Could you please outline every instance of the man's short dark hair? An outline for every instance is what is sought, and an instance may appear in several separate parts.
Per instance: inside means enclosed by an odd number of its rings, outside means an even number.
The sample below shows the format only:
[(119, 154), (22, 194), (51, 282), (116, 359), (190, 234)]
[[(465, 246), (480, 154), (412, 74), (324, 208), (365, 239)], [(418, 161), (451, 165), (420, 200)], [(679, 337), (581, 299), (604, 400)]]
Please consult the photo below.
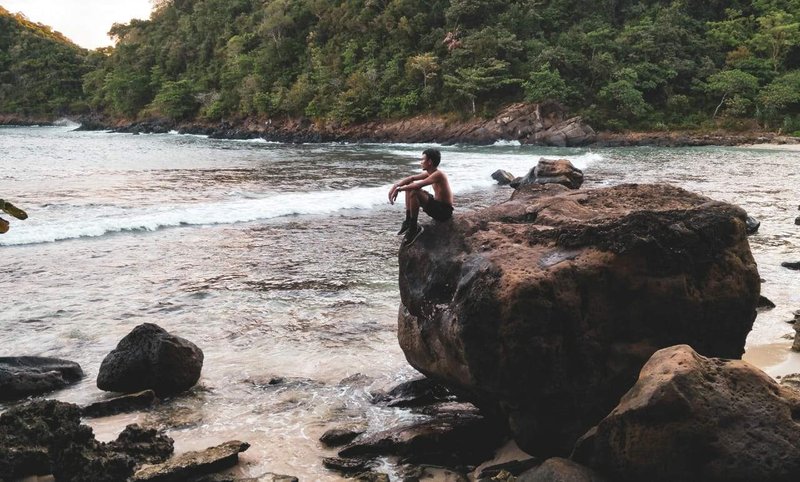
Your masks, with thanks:
[(438, 149), (428, 148), (421, 153), (426, 156), (432, 163), (434, 167), (438, 167), (440, 163), (441, 159), (441, 154)]

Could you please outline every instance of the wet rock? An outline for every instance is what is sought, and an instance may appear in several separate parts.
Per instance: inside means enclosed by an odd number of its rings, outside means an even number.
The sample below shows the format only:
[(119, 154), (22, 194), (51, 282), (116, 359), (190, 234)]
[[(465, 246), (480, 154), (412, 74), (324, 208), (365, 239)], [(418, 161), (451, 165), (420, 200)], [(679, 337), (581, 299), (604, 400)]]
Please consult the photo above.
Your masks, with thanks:
[(349, 429), (335, 428), (327, 431), (320, 437), (320, 441), (327, 447), (338, 447), (349, 443), (364, 432), (363, 430), (359, 431)]
[(409, 463), (425, 463), (451, 466), (478, 463), (489, 458), (502, 439), (502, 432), (496, 421), (489, 421), (485, 417), (469, 413), (445, 415), (426, 421), (393, 428), (360, 438), (340, 451), (338, 456), (347, 458), (356, 457), (368, 457), (382, 455), (395, 455), (400, 456)]
[(169, 333), (155, 324), (146, 323), (136, 327), (120, 341), (116, 348), (106, 356), (101, 365), (97, 379), (97, 386), (102, 390), (128, 393), (151, 389), (160, 397), (180, 393), (194, 386), (201, 373), (203, 361), (203, 352), (195, 345), (187, 340)]
[(537, 467), (531, 469), (521, 474), (516, 480), (518, 482), (604, 482), (604, 479), (589, 468), (568, 459), (555, 457), (546, 460)]
[(758, 230), (760, 226), (760, 221), (755, 218), (748, 216), (746, 220), (746, 231), (748, 235), (755, 234)]
[(781, 266), (792, 270), (800, 270), (800, 262), (783, 262), (782, 261)]
[(565, 159), (552, 160), (541, 158), (536, 166), (531, 169), (527, 175), (518, 181), (514, 180), (510, 185), (516, 189), (531, 184), (558, 184), (563, 185), (571, 189), (577, 189), (583, 184), (583, 172), (579, 169), (575, 168), (569, 160)]
[(491, 177), (500, 185), (508, 185), (512, 183), (516, 178), (512, 174), (504, 170), (500, 169), (492, 173)]
[(95, 439), (91, 428), (80, 423), (80, 408), (76, 405), (50, 400), (43, 400), (12, 408), (0, 416), (0, 473), (12, 479), (30, 475), (53, 474), (58, 481), (85, 481), (116, 482), (127, 479), (133, 472), (134, 466), (139, 463), (166, 459), (172, 451), (172, 440), (158, 431), (143, 429), (135, 425), (128, 426), (116, 440), (107, 444), (99, 442)]
[(779, 385), (762, 371), (743, 361), (702, 357), (685, 344), (657, 351), (643, 368), (636, 384), (620, 401), (618, 406), (578, 442), (572, 458), (617, 481), (650, 481), (701, 480), (705, 482), (728, 481), (800, 481), (800, 434), (796, 419), (800, 411), (800, 393)]
[(19, 357), (0, 357), (0, 400), (17, 400), (32, 395), (38, 395), (65, 387), (80, 380), (84, 375), (80, 365), (71, 361), (54, 358), (27, 356)]
[(133, 458), (139, 465), (145, 463), (152, 464), (164, 462), (174, 453), (174, 443), (172, 439), (159, 430), (152, 428), (146, 428), (142, 427), (137, 424), (129, 424), (120, 434), (117, 439), (107, 444), (108, 448), (116, 452), (123, 453)]
[(161, 464), (145, 466), (135, 472), (132, 481), (162, 482), (179, 482), (202, 475), (220, 471), (238, 464), (238, 454), (248, 449), (250, 445), (245, 442), (234, 440), (201, 451), (189, 452), (179, 455)]
[(49, 448), (58, 439), (63, 440), (58, 445), (63, 445), (72, 440), (82, 440), (86, 438), (85, 429), (81, 429), (79, 406), (52, 400), (40, 400), (11, 408), (0, 416), (0, 474), (11, 479), (20, 478), (30, 475), (41, 475), (53, 473), (50, 460)]
[(528, 185), (515, 191), (509, 202), (460, 216), (451, 222), (431, 224), (413, 246), (399, 250), (401, 304), (398, 323), (398, 339), (408, 361), (419, 371), (489, 413), (502, 413), (521, 449), (534, 455), (569, 454), (576, 439), (603, 418), (635, 382), (642, 365), (660, 348), (681, 343), (690, 344), (703, 354), (733, 358), (743, 355), (745, 340), (754, 322), (761, 283), (745, 232), (745, 211), (668, 185), (622, 185), (611, 188), (571, 191), (560, 185)]
[(497, 476), (501, 471), (505, 471), (515, 476), (520, 474), (542, 464), (542, 460), (538, 458), (529, 458), (524, 460), (515, 460), (507, 462), (486, 467), (479, 472), (478, 479), (490, 479)]
[(100, 417), (140, 410), (151, 407), (157, 399), (154, 390), (145, 390), (140, 392), (112, 398), (96, 402), (86, 406), (81, 409), (82, 416), (87, 417)]
[(426, 405), (453, 400), (454, 396), (449, 390), (440, 384), (427, 378), (422, 377), (405, 382), (398, 385), (385, 394), (376, 394), (373, 398), (374, 403), (383, 403), (390, 407), (410, 407)]
[(353, 480), (364, 482), (388, 482), (391, 480), (387, 474), (373, 471), (368, 471), (366, 472), (359, 473), (350, 478)]
[(358, 473), (366, 471), (372, 466), (377, 465), (375, 461), (368, 458), (350, 458), (328, 457), (322, 459), (323, 466), (328, 469), (345, 475)]
[(800, 216), (799, 216), (795, 218), (795, 225), (800, 225)]

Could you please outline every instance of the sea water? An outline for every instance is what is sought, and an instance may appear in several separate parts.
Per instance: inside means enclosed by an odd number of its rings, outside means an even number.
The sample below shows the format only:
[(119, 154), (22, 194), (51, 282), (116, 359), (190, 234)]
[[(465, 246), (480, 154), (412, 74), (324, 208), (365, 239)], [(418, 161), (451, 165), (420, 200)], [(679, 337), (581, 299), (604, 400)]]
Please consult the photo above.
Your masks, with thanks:
[[(11, 220), (11, 230), (0, 238), (0, 356), (32, 355), (60, 357), (79, 362), (88, 376), (80, 383), (50, 396), (83, 405), (107, 397), (94, 386), (101, 359), (137, 324), (152, 322), (199, 345), (206, 356), (199, 385), (188, 393), (163, 402), (150, 412), (88, 420), (100, 440), (111, 440), (130, 422), (166, 426), (180, 453), (239, 438), (252, 444), (235, 471), (242, 474), (287, 473), (305, 480), (339, 480), (321, 466), (321, 458), (336, 455), (317, 441), (327, 429), (352, 424), (375, 431), (420, 417), (407, 410), (374, 406), (372, 395), (418, 375), (405, 360), (395, 337), (399, 302), (397, 256), (400, 239), (395, 234), (404, 215), (402, 203), (391, 206), (386, 199), (391, 182), (419, 171), (419, 157), (426, 144), (318, 144), (300, 145), (209, 139), (203, 136), (118, 134), (74, 131), (74, 126), (0, 129), (0, 195), (28, 211), (28, 221)], [(763, 281), (762, 292), (778, 306), (759, 315), (747, 343), (752, 360), (777, 377), (799, 364), (789, 349), (792, 312), (800, 308), (799, 273), (780, 267), (781, 261), (800, 261), (800, 227), (794, 225), (799, 203), (800, 151), (753, 148), (692, 148), (556, 149), (500, 143), (491, 147), (442, 146), (442, 169), (448, 174), (457, 200), (456, 215), (508, 199), (511, 188), (497, 186), (490, 176), (498, 168), (523, 176), (541, 157), (569, 159), (586, 174), (585, 189), (629, 182), (667, 182), (719, 200), (737, 203), (763, 224), (750, 241)]]

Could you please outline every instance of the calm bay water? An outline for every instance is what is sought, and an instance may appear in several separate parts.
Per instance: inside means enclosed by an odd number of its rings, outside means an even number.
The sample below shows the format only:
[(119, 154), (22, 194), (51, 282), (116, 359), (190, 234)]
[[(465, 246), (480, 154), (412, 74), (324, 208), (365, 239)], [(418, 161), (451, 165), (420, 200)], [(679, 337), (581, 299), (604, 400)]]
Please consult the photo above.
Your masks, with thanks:
[[(325, 430), (348, 423), (365, 424), (373, 431), (417, 416), (405, 410), (373, 407), (369, 395), (415, 376), (396, 342), (398, 225), (404, 208), (386, 203), (390, 182), (417, 171), (422, 145), (293, 145), (217, 140), (193, 136), (115, 134), (71, 131), (68, 127), (0, 128), (0, 196), (28, 210), (28, 221), (12, 220), (12, 231), (0, 237), (0, 290), (5, 302), (0, 317), (0, 356), (31, 355), (63, 357), (79, 362), (88, 376), (80, 384), (54, 394), (57, 399), (84, 404), (106, 397), (93, 385), (102, 359), (135, 325), (149, 321), (198, 344), (206, 355), (201, 384), (190, 393), (167, 401), (149, 414), (131, 414), (89, 421), (101, 440), (112, 439), (130, 422), (167, 425), (179, 451), (198, 449), (234, 438), (252, 443), (236, 470), (253, 476), (268, 471), (297, 475), (303, 480), (338, 480), (321, 466), (321, 457), (334, 455), (316, 441)], [(566, 157), (585, 171), (587, 188), (630, 182), (668, 182), (716, 199), (737, 203), (762, 222), (759, 233), (749, 238), (764, 282), (761, 292), (778, 306), (760, 314), (748, 341), (748, 358), (778, 376), (800, 365), (783, 335), (794, 332), (786, 322), (800, 306), (800, 274), (780, 267), (780, 261), (800, 261), (800, 227), (794, 225), (800, 202), (800, 151), (747, 148), (636, 148), (593, 150), (497, 145), (488, 147), (443, 146), (443, 164), (457, 195), (457, 214), (507, 199), (511, 189), (495, 186), (489, 175), (499, 167), (521, 176), (542, 157)], [(284, 377), (284, 384), (268, 384), (272, 377)]]

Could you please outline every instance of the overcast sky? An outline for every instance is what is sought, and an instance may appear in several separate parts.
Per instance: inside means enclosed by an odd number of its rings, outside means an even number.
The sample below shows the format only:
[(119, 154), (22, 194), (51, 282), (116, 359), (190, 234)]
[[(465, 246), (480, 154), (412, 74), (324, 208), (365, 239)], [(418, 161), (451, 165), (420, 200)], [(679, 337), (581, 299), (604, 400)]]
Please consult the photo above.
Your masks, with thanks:
[(90, 49), (112, 45), (111, 39), (106, 35), (113, 23), (128, 23), (132, 18), (148, 19), (151, 11), (151, 0), (0, 0), (0, 5), (12, 13), (21, 12), (31, 21), (48, 25), (82, 47)]

